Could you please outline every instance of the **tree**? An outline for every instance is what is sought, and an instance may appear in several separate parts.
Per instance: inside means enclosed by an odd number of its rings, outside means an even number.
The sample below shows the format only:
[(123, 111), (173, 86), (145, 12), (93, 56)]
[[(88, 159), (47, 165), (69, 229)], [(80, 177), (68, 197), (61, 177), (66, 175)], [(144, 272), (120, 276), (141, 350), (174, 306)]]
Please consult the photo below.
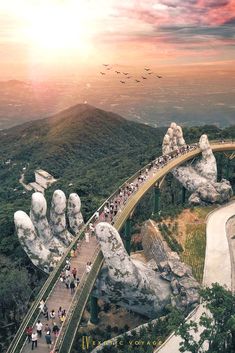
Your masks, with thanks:
[[(199, 323), (191, 321), (182, 324), (176, 332), (182, 337), (183, 341), (180, 345), (180, 352), (203, 353), (230, 353), (235, 352), (235, 295), (230, 291), (216, 283), (212, 285), (212, 287), (201, 290), (201, 298), (206, 310), (205, 311), (200, 318)], [(195, 339), (195, 333), (198, 333), (200, 339)]]
[(6, 258), (0, 256), (0, 268), (1, 266), (0, 275), (0, 313), (3, 318), (7, 316), (12, 316), (12, 314), (15, 319), (17, 314), (20, 316), (26, 310), (30, 297), (32, 291), (29, 284), (29, 278), (26, 270), (22, 268), (17, 268)]

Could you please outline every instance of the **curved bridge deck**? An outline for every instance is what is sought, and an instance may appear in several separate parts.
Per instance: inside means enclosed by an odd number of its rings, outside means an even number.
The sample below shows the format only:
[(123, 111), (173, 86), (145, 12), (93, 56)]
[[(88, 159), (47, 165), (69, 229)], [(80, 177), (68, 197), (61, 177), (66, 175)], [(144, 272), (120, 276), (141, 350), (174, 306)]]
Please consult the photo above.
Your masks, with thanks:
[[(65, 320), (61, 328), (59, 336), (55, 340), (52, 334), (52, 340), (56, 341), (53, 348), (57, 348), (59, 353), (70, 353), (77, 329), (80, 323), (84, 309), (100, 269), (103, 263), (103, 257), (99, 245), (94, 236), (90, 238), (90, 242), (86, 243), (84, 239), (84, 233), (89, 227), (90, 222), (96, 223), (94, 214), (77, 236), (69, 247), (58, 265), (51, 274), (43, 286), (34, 302), (25, 317), (10, 346), (6, 353), (26, 353), (31, 351), (31, 345), (26, 342), (26, 336), (25, 331), (28, 326), (34, 326), (39, 317), (41, 319), (39, 312), (39, 304), (42, 299), (46, 300), (49, 311), (54, 309), (57, 316), (57, 311), (60, 306), (66, 309), (67, 315)], [(137, 183), (139, 174), (148, 168), (149, 170), (147, 179), (139, 185), (138, 190), (131, 194), (125, 202), (121, 202), (117, 215), (113, 220), (115, 228), (120, 231), (123, 226), (135, 207), (145, 194), (151, 188), (174, 168), (199, 155), (201, 152), (197, 145), (192, 145), (189, 150), (183, 151), (185, 152), (169, 159), (159, 167), (154, 167), (154, 161), (143, 168), (136, 173), (121, 186), (122, 187), (127, 183)], [(70, 290), (66, 289), (64, 284), (60, 280), (60, 275), (66, 263), (66, 259), (73, 248), (80, 239), (81, 243), (81, 249), (78, 255), (72, 259), (71, 268), (76, 267), (78, 270), (78, 275), (80, 279), (80, 283), (76, 289), (75, 294), (71, 295)], [(211, 147), (214, 152), (235, 150), (235, 142), (227, 142), (212, 142)], [(48, 353), (48, 348), (43, 337), (38, 340), (38, 348), (35, 350), (39, 353)], [(102, 215), (103, 209), (107, 201), (115, 200), (119, 193), (119, 188), (105, 202), (98, 210), (101, 215), (98, 221), (103, 221)], [(92, 270), (87, 274), (85, 268), (88, 261), (92, 261)]]

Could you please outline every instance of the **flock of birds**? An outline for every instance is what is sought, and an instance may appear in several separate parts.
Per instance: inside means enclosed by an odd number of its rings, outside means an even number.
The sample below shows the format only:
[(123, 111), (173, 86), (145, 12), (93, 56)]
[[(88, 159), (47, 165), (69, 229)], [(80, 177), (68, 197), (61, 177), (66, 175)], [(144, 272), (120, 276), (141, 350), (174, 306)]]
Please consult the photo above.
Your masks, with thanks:
[(101, 71), (100, 70), (100, 75), (104, 75), (111, 70), (112, 70), (118, 75), (122, 78), (121, 74), (122, 76), (123, 74), (123, 79), (118, 80), (120, 81), (120, 83), (124, 84), (127, 82), (126, 79), (130, 79), (133, 78), (136, 83), (140, 83), (141, 81), (149, 79), (147, 75), (152, 75), (152, 77), (154, 77), (158, 79), (160, 79), (163, 77), (160, 75), (158, 75), (151, 70), (150, 68), (146, 67), (145, 66), (143, 75), (139, 78), (131, 76), (129, 72), (123, 72), (115, 70), (108, 64), (103, 64), (103, 66), (106, 71), (107, 72)]

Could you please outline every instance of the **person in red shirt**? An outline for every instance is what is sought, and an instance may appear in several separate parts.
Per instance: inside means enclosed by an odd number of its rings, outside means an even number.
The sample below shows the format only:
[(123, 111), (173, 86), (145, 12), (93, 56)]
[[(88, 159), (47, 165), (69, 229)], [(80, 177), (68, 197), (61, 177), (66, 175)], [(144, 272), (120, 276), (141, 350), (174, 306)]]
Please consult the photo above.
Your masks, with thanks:
[(76, 278), (77, 272), (76, 268), (73, 268), (72, 273), (72, 274), (74, 278), (75, 280)]
[(31, 341), (31, 336), (33, 332), (33, 328), (29, 326), (26, 328), (26, 334), (28, 339), (28, 343), (32, 342)]

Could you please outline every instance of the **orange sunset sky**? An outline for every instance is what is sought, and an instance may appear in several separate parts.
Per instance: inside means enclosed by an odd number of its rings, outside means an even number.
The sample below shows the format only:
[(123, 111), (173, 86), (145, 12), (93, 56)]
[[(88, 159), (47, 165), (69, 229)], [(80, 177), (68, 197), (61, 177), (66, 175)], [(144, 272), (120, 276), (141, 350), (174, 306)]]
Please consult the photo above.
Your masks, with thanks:
[(104, 62), (120, 65), (166, 67), (178, 68), (185, 65), (204, 64), (224, 64), (231, 68), (235, 58), (235, 0), (124, 0), (0, 0), (0, 79), (16, 77), (29, 79), (33, 77), (35, 73), (45, 75), (69, 74), (73, 72), (82, 72), (88, 67), (91, 74), (96, 67)]

